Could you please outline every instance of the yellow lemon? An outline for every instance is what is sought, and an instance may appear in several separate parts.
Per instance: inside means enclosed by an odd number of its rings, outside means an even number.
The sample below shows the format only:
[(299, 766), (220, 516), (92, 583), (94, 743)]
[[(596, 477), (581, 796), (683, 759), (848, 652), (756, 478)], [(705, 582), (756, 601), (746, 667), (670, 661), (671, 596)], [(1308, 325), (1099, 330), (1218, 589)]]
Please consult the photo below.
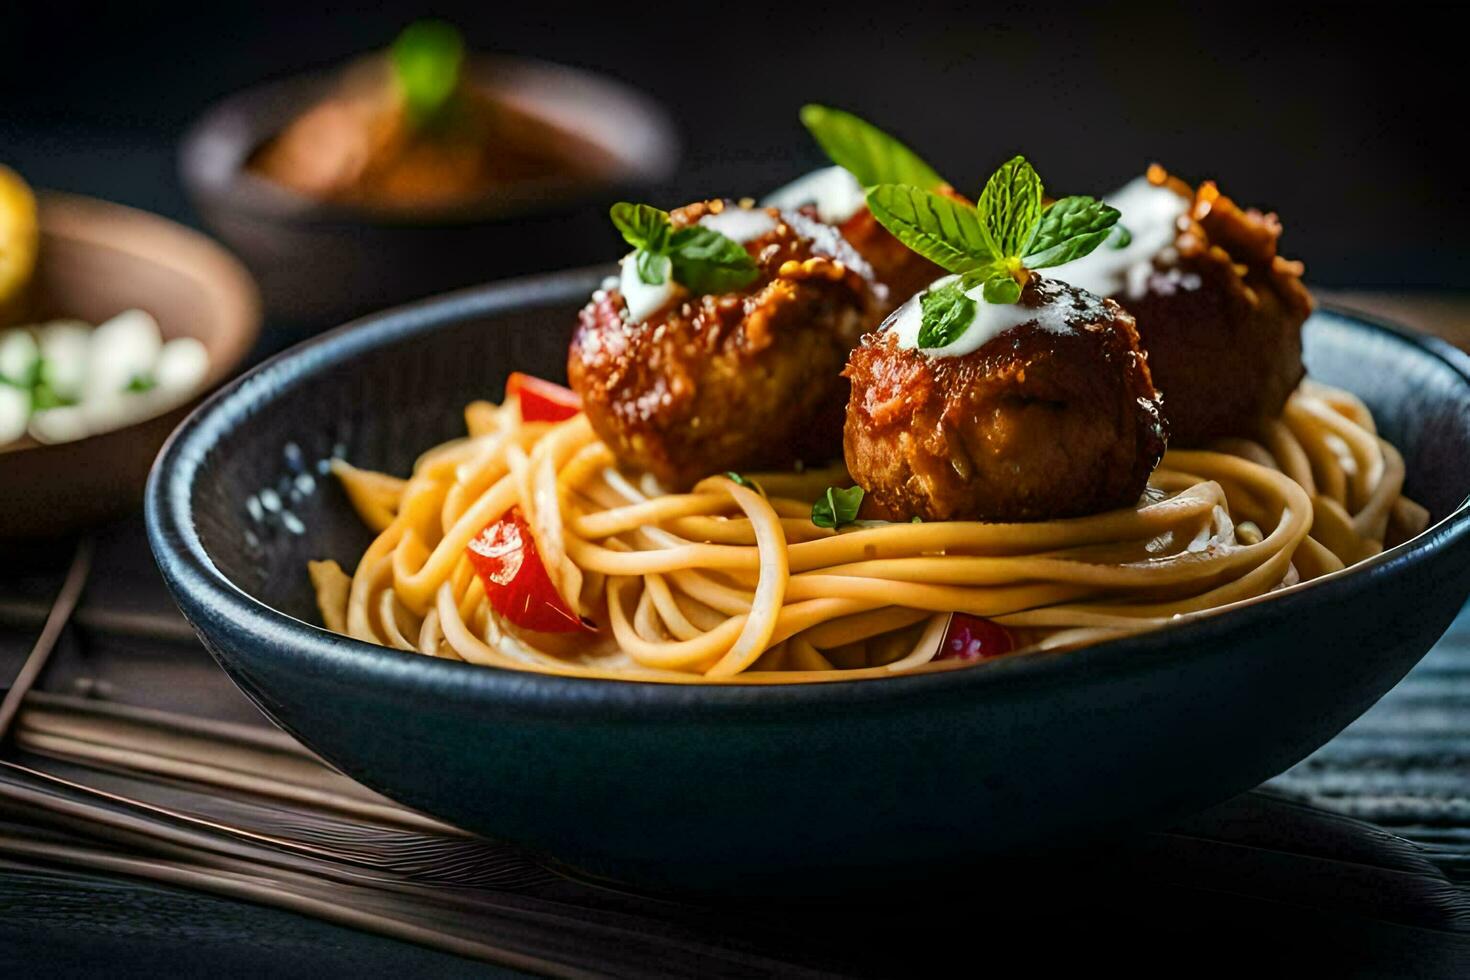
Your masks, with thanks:
[(0, 164), (0, 326), (20, 315), (25, 292), (35, 267), (39, 238), (36, 200), (29, 186), (11, 170)]

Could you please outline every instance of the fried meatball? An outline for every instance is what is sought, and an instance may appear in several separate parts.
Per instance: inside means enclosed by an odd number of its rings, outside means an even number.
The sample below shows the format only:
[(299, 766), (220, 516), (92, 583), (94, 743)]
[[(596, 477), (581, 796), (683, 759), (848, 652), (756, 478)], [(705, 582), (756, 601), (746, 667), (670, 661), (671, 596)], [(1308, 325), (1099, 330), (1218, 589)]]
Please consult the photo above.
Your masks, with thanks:
[[(711, 473), (823, 462), (839, 456), (848, 385), (841, 375), (848, 353), (872, 318), (877, 299), (869, 268), (833, 228), (804, 215), (764, 208), (745, 211), (760, 233), (743, 244), (758, 266), (760, 275), (743, 290), (717, 295), (691, 295), (684, 291), (641, 320), (631, 315), (621, 288), (611, 281), (582, 309), (569, 351), (568, 376), (594, 429), (624, 463), (647, 470), (668, 488), (685, 488)], [(672, 213), (674, 227), (686, 227), (740, 206), (714, 200), (690, 205)]]
[[(1133, 315), (1156, 384), (1162, 393), (1172, 441), (1178, 445), (1198, 445), (1220, 436), (1254, 434), (1265, 421), (1278, 417), (1303, 375), (1301, 328), (1314, 303), (1301, 281), (1302, 264), (1281, 258), (1276, 249), (1282, 226), (1275, 215), (1240, 208), (1208, 181), (1195, 190), (1155, 165), (1144, 182), (1136, 182), (1117, 196), (1123, 223), (1134, 233), (1135, 243), (1117, 256), (1106, 246), (1057, 273), (1069, 282), (1112, 296)], [(1112, 265), (1112, 289), (1092, 279), (1091, 273)], [(1129, 199), (1138, 202), (1137, 226), (1130, 219)]]
[[(875, 279), (887, 289), (886, 300), (879, 309), (880, 319), (944, 273), (943, 269), (906, 247), (878, 222), (867, 207), (864, 189), (849, 172), (837, 165), (812, 172), (767, 196), (765, 204), (802, 212), (834, 226), (872, 268)], [(966, 200), (951, 188), (945, 185), (936, 191), (959, 200)]]
[(877, 281), (883, 284), (887, 291), (883, 314), (900, 306), (930, 283), (944, 274), (943, 269), (907, 247), (878, 222), (865, 204), (838, 227), (842, 235), (869, 264)]
[(867, 490), (865, 515), (886, 519), (1032, 521), (1085, 515), (1136, 504), (1165, 447), (1159, 400), (1131, 318), (1119, 305), (1061, 283), (1031, 276), (1018, 306), (996, 308), (1000, 332), (972, 337), (980, 346), (965, 353), (963, 343), (931, 353), (902, 344), (904, 316), (917, 316), (921, 297), (914, 298), (852, 352), (845, 372), (852, 385), (844, 438), (847, 467), (855, 481)]

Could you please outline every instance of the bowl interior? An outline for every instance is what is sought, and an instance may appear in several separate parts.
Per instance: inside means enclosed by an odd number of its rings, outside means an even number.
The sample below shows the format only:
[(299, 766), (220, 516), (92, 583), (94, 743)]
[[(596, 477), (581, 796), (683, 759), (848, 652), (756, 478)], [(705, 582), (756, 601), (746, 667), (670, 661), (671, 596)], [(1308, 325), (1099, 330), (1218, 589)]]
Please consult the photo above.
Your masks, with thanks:
[[(237, 260), (204, 236), (159, 217), (119, 205), (72, 195), (47, 193), (40, 200), (41, 246), (27, 321), (75, 316), (95, 325), (130, 308), (144, 309), (156, 318), (166, 339), (190, 335), (202, 341), (211, 360), (202, 392), (235, 373), (254, 344), (260, 325), (260, 301), (252, 279)], [(0, 538), (52, 536), (114, 515), (136, 504), (142, 491), (151, 459), (189, 406), (183, 404), (158, 416), (70, 443), (41, 445), (27, 438), (0, 451)]]
[(310, 342), (234, 384), (188, 421), (161, 456), (149, 489), (149, 535), (167, 583), (212, 653), (265, 712), (346, 773), (395, 799), (477, 832), (525, 846), (594, 876), (660, 889), (755, 894), (832, 894), (956, 866), (956, 862), (1155, 826), (1243, 791), (1306, 757), (1392, 687), (1440, 635), (1470, 590), (1470, 509), (1470, 360), (1452, 349), (1332, 312), (1317, 313), (1308, 329), (1309, 362), (1319, 377), (1362, 394), (1409, 459), (1409, 491), (1444, 520), (1423, 537), (1292, 594), (1225, 614), (1076, 651), (999, 660), (962, 671), (811, 685), (673, 685), (558, 677), (468, 665), (369, 646), (319, 629), (304, 562), (326, 556), (353, 565), (370, 537), (321, 465), (330, 455), (404, 474), (422, 449), (462, 432), (461, 407), (475, 398), (497, 398), (512, 367), (559, 379), (573, 314), (603, 273), (599, 269), (527, 280), (452, 295), (378, 316)]
[(50, 192), (42, 196), (40, 206), (41, 241), (32, 313), (33, 320), (75, 317), (96, 325), (129, 308), (144, 309), (156, 318), (166, 339), (192, 335), (210, 351), (209, 386), (232, 374), (252, 347), (259, 329), (259, 300), (249, 275), (235, 259), (209, 239), (157, 216), (85, 197)]
[[(576, 310), (603, 274), (586, 270), (461, 294), (376, 318), (370, 324), (315, 340), (288, 361), (276, 361), (229, 397), (239, 410), (217, 418), (219, 440), (208, 452), (193, 482), (193, 515), (203, 547), (219, 571), (243, 591), (270, 606), (310, 623), (319, 622), (305, 572), (305, 561), (330, 557), (352, 568), (370, 539), (334, 481), (323, 474), (326, 459), (339, 454), (355, 465), (406, 475), (419, 452), (463, 433), (462, 408), (477, 398), (500, 399), (508, 371), (517, 370), (563, 379), (565, 350)], [(1470, 389), (1457, 352), (1332, 310), (1317, 312), (1306, 327), (1307, 362), (1312, 376), (1358, 393), (1371, 406), (1384, 436), (1401, 448), (1408, 465), (1406, 492), (1429, 508), (1436, 522), (1461, 506), (1470, 490)]]

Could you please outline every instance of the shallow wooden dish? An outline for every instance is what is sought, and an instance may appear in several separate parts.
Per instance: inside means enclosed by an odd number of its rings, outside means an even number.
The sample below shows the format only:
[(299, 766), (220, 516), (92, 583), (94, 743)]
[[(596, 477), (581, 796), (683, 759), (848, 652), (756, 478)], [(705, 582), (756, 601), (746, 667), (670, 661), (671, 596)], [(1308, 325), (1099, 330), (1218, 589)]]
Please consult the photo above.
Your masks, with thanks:
[[(260, 304), (253, 280), (233, 256), (204, 236), (155, 215), (95, 199), (48, 192), (40, 197), (41, 247), (27, 321), (75, 317), (97, 324), (131, 307), (146, 310), (157, 319), (166, 338), (196, 336), (209, 350), (210, 368), (201, 395), (234, 373), (254, 344), (260, 325)], [(140, 502), (148, 470), (163, 440), (193, 406), (197, 398), (162, 415), (70, 443), (42, 445), (28, 439), (0, 448), (0, 539), (55, 537), (128, 511)]]

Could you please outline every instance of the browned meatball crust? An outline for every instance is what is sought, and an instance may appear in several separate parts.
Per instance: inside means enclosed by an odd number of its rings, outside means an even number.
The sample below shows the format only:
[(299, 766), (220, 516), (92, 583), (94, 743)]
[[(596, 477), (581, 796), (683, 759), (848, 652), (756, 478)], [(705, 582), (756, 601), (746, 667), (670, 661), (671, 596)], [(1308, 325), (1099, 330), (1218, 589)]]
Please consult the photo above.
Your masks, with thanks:
[[(623, 298), (616, 288), (599, 291), (580, 314), (569, 352), (568, 376), (596, 433), (624, 463), (650, 471), (668, 488), (683, 489), (709, 474), (831, 460), (839, 454), (848, 386), (841, 373), (849, 351), (871, 320), (877, 300), (868, 266), (832, 228), (803, 216), (765, 209), (778, 220), (775, 228), (744, 246), (759, 264), (759, 277), (742, 291), (718, 295), (684, 296), (640, 323), (629, 323)], [(691, 205), (671, 213), (675, 228), (695, 224), (704, 215), (737, 205), (716, 201)]]
[(1029, 521), (1080, 516), (1136, 504), (1164, 450), (1164, 429), (1147, 362), (1140, 348), (1133, 320), (1119, 305), (1061, 283), (1032, 276), (1020, 298), (1025, 307), (1066, 304), (1066, 331), (1049, 330), (1034, 321), (1007, 330), (965, 356), (939, 357), (900, 347), (886, 330), (867, 335), (850, 356), (846, 373), (853, 386), (844, 437), (847, 466), (855, 481), (867, 490), (865, 514), (886, 519)]
[(1162, 393), (1173, 444), (1200, 445), (1218, 436), (1255, 434), (1264, 422), (1279, 416), (1288, 397), (1303, 379), (1301, 328), (1314, 303), (1301, 281), (1302, 264), (1281, 258), (1276, 249), (1282, 227), (1276, 215), (1241, 209), (1209, 181), (1194, 190), (1156, 166), (1149, 169), (1149, 180), (1188, 196), (1193, 203), (1174, 244), (1176, 256), (1160, 256), (1141, 296), (1115, 296), (1133, 316), (1156, 384)]
[(886, 287), (887, 293), (882, 313), (886, 313), (901, 305), (927, 285), (945, 274), (943, 269), (908, 248), (879, 223), (865, 205), (839, 226), (842, 235), (871, 267), (875, 278)]

